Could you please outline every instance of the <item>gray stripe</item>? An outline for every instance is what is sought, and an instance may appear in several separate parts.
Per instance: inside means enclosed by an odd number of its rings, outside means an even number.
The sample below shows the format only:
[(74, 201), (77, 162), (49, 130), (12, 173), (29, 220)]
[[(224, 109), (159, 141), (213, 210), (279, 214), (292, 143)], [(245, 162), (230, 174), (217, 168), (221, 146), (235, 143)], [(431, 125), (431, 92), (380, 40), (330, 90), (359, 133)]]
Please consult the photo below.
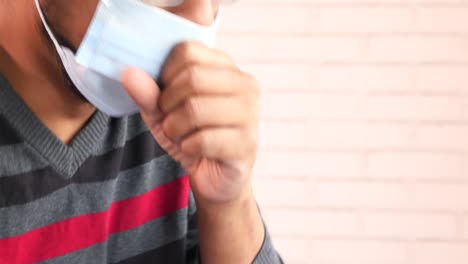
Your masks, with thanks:
[(104, 140), (100, 146), (94, 151), (93, 151), (92, 155), (99, 156), (107, 153), (115, 149), (122, 148), (126, 143), (142, 133), (149, 130), (148, 129), (142, 120), (139, 114), (135, 114), (127, 118), (119, 119), (113, 119), (111, 125), (113, 129), (108, 130), (110, 134), (106, 136), (106, 140)]
[(187, 248), (190, 248), (194, 247), (199, 244), (198, 218), (197, 209), (194, 196), (192, 191), (190, 191), (189, 198), (188, 214), (189, 220), (189, 230), (187, 234)]
[[(185, 208), (153, 221), (134, 229), (116, 234), (110, 236), (106, 242), (94, 245), (85, 249), (78, 251), (56, 258), (41, 262), (43, 264), (60, 264), (64, 263), (71, 264), (75, 263), (80, 264), (84, 263), (89, 264), (98, 264), (118, 262), (162, 246), (173, 241), (184, 238), (187, 231), (187, 208)], [(184, 248), (180, 248), (181, 254), (183, 254)]]
[(0, 217), (0, 237), (7, 237), (16, 236), (40, 227), (76, 216), (91, 213), (104, 211), (109, 208), (112, 202), (121, 200), (147, 192), (156, 187), (169, 182), (183, 175), (179, 165), (172, 160), (169, 156), (165, 155), (140, 166), (126, 171), (120, 172), (117, 178), (109, 181), (87, 184), (72, 184), (45, 197), (23, 205), (8, 207), (0, 209), (0, 215), (8, 217)]
[(24, 143), (19, 144), (4, 146), (0, 146), (0, 177), (11, 176), (31, 171), (45, 168), (48, 164), (47, 161), (40, 157), (35, 150), (31, 148)]
[[(46, 160), (42, 158), (40, 154), (36, 152), (33, 148), (23, 143), (14, 145), (0, 146), (0, 177), (6, 175), (14, 175), (45, 168), (49, 164)], [(138, 114), (127, 118), (119, 119), (114, 119), (113, 129), (108, 130), (109, 135), (106, 136), (107, 140), (104, 140), (101, 145), (94, 150), (91, 154), (94, 156), (100, 156), (108, 153), (116, 149), (123, 148), (127, 142), (133, 139), (142, 133), (148, 131), (148, 129)]]

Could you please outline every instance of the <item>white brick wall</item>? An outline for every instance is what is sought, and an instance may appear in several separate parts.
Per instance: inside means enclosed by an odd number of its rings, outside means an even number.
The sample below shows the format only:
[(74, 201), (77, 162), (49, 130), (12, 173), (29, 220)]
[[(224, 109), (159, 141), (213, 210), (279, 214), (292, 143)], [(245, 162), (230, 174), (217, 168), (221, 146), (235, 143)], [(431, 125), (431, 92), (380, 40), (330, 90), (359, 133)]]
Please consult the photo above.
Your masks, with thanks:
[(254, 74), (261, 81), (263, 92), (262, 105), (261, 150), (255, 172), (254, 183), (258, 199), (277, 246), (288, 264), (468, 264), (468, 0), (245, 0), (226, 8), (219, 46), (229, 52), (245, 70)]

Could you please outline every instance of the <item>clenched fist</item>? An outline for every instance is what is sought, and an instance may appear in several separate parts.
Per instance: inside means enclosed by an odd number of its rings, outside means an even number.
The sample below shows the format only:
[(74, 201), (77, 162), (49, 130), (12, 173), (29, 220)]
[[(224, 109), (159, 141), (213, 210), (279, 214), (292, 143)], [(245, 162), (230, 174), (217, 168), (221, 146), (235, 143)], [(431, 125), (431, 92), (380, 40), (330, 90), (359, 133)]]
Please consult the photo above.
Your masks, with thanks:
[(250, 178), (257, 151), (257, 138), (259, 118), (258, 110), (259, 88), (256, 80), (239, 69), (228, 55), (218, 50), (209, 48), (197, 43), (186, 42), (177, 46), (169, 57), (161, 75), (161, 81), (164, 85), (162, 92), (155, 81), (143, 71), (133, 68), (127, 70), (123, 76), (123, 83), (130, 95), (140, 107), (142, 117), (157, 142), (176, 160), (180, 162), (188, 174), (197, 202), (212, 203), (223, 203), (243, 199), (251, 194)]

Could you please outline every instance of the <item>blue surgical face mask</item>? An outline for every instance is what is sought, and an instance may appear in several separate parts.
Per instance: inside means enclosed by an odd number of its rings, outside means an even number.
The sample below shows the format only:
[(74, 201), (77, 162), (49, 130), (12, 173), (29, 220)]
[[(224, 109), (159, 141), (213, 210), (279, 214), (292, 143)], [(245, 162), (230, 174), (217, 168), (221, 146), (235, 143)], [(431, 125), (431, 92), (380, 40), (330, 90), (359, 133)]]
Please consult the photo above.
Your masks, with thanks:
[(217, 29), (219, 24), (221, 8), (220, 8), (215, 21), (210, 27), (204, 27), (159, 8), (134, 0), (100, 0), (95, 15), (81, 44), (76, 54), (66, 47), (60, 45), (47, 23), (39, 5), (39, 0), (35, 0), (42, 22), (54, 44), (65, 69), (71, 80), (83, 96), (99, 110), (111, 116), (117, 117), (132, 114), (138, 112), (138, 107), (128, 95), (121, 84), (121, 75), (127, 67), (134, 66), (147, 72), (154, 80), (158, 80), (164, 63), (172, 49), (178, 44), (184, 41), (197, 41), (211, 47), (215, 45)]

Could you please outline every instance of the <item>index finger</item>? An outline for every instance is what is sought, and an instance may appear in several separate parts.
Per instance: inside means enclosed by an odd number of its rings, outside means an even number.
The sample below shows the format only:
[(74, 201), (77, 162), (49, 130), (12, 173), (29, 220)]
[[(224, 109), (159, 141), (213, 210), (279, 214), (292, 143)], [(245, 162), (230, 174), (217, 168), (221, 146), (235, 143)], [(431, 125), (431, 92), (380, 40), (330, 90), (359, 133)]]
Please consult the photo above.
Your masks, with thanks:
[(175, 77), (188, 65), (203, 65), (218, 66), (228, 68), (232, 68), (236, 67), (235, 63), (232, 58), (222, 51), (210, 48), (198, 42), (183, 42), (176, 46), (171, 52), (166, 61), (160, 76), (159, 80), (164, 87), (170, 86)]

